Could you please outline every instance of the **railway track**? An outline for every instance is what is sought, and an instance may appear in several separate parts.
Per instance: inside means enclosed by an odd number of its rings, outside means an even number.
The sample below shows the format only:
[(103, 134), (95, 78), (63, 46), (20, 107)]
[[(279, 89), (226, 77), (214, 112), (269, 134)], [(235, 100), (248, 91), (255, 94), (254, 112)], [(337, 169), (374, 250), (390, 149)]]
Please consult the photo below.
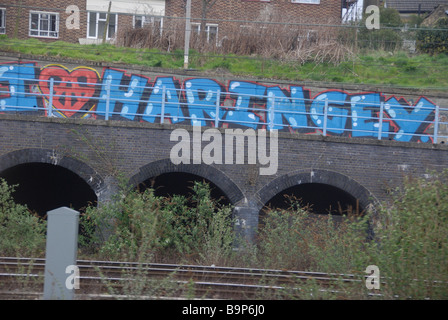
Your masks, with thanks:
[[(262, 294), (264, 297), (282, 292), (292, 296), (300, 294), (302, 285), (307, 281), (312, 280), (323, 290), (331, 290), (333, 284), (339, 283), (356, 284), (361, 283), (362, 279), (353, 275), (333, 274), (314, 272), (294, 271), (207, 266), (148, 263), (78, 260), (80, 289), (75, 291), (75, 299), (160, 298), (166, 297), (170, 299), (180, 297), (214, 299), (253, 299)], [(45, 266), (45, 259), (35, 258), (0, 257), (0, 299), (40, 299), (43, 291), (43, 282)]]

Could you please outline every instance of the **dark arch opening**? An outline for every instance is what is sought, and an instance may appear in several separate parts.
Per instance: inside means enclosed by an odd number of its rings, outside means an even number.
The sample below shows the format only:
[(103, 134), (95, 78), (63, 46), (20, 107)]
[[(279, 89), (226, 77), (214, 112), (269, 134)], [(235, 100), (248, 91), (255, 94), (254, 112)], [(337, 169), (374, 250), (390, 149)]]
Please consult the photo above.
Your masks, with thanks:
[(46, 163), (41, 163), (34, 162), (17, 165), (6, 169), (0, 173), (0, 177), (5, 179), (9, 185), (18, 185), (13, 195), (15, 202), (26, 205), (31, 210), (43, 218), (48, 211), (64, 206), (72, 208), (78, 211), (83, 212), (88, 205), (96, 205), (97, 201), (97, 197), (95, 193), (86, 181), (73, 172), (63, 167)]
[(167, 173), (164, 173), (154, 177), (145, 180), (137, 186), (138, 190), (142, 191), (148, 188), (154, 189), (154, 193), (156, 196), (169, 197), (175, 195), (182, 195), (188, 198), (193, 194), (193, 190), (194, 182), (205, 182), (210, 185), (211, 193), (211, 197), (217, 201), (220, 205), (230, 205), (231, 201), (222, 190), (209, 180), (194, 174), (182, 172), (171, 172)]
[(265, 204), (264, 209), (270, 208), (275, 209), (288, 209), (291, 205), (291, 200), (297, 200), (301, 207), (308, 209), (310, 213), (319, 214), (330, 214), (339, 216), (355, 214), (358, 215), (362, 213), (364, 209), (360, 206), (360, 201), (346, 191), (330, 185), (321, 183), (305, 183), (299, 185), (293, 186), (284, 190), (273, 197)]
[[(335, 226), (338, 226), (346, 220), (347, 216), (351, 220), (364, 215), (364, 209), (360, 201), (349, 193), (337, 187), (323, 183), (303, 183), (285, 189), (274, 196), (262, 207), (259, 213), (259, 221), (258, 226), (259, 230), (264, 230), (266, 223), (267, 213), (271, 210), (291, 210), (292, 201), (295, 202), (309, 213), (308, 218), (309, 227), (313, 227), (313, 222), (317, 222), (327, 218), (330, 214)], [(315, 232), (319, 232), (317, 228)]]

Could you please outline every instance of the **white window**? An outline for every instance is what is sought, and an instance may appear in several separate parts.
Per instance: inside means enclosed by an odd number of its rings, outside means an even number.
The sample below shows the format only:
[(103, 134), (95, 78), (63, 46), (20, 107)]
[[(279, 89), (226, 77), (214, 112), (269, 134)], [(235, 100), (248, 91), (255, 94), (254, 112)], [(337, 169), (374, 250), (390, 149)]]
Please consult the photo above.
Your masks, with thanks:
[(199, 34), (200, 33), (200, 29), (201, 29), (200, 23), (191, 23), (191, 31), (196, 34)]
[(35, 12), (31, 11), (30, 13), (29, 32), (29, 36), (40, 37), (58, 38), (59, 32), (59, 13), (41, 12)]
[[(206, 24), (206, 28), (207, 40), (208, 43), (213, 42), (217, 43), (218, 35), (218, 24)], [(195, 34), (200, 34), (201, 30), (201, 26), (200, 23), (191, 23), (191, 28), (192, 32), (197, 33)]]
[(291, 0), (292, 3), (311, 4), (320, 4), (320, 0)]
[(216, 24), (207, 24), (206, 26), (207, 38), (207, 42), (215, 42), (216, 44), (218, 37), (218, 25)]
[(142, 28), (147, 25), (149, 25), (153, 27), (162, 29), (163, 25), (163, 19), (162, 17), (152, 16), (138, 15), (134, 15), (134, 20), (133, 22), (134, 28)]
[(4, 8), (0, 8), (0, 34), (5, 34), (6, 32), (6, 9)]
[[(106, 28), (107, 16), (107, 12), (89, 12), (88, 14), (87, 37), (90, 38), (100, 39), (102, 38)], [(114, 38), (116, 31), (118, 18), (118, 14), (110, 14), (109, 21), (106, 32), (106, 39), (110, 39)]]

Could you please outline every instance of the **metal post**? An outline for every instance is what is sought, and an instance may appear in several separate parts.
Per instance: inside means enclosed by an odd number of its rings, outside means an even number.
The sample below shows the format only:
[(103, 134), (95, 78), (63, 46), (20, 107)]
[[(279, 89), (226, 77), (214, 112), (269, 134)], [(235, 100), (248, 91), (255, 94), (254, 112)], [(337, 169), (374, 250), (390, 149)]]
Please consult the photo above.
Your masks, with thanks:
[(185, 34), (184, 55), (184, 69), (188, 69), (189, 65), (189, 47), (191, 31), (191, 0), (187, 0), (186, 9), (186, 13)]
[(102, 40), (103, 45), (106, 41), (109, 26), (110, 16), (112, 2), (110, 0), (109, 2), (108, 9), (106, 19), (106, 25), (103, 32), (102, 39)]
[(216, 106), (215, 115), (215, 128), (218, 128), (219, 124), (219, 120), (220, 102), (220, 96), (221, 92), (219, 89), (217, 92)]
[(110, 101), (111, 87), (111, 83), (110, 81), (106, 81), (106, 101), (105, 120), (109, 120), (109, 115)]
[[(76, 266), (77, 256), (79, 213), (66, 207), (62, 207), (48, 212), (45, 270), (44, 289), (44, 299), (66, 300), (70, 300), (74, 298), (74, 290), (79, 288), (79, 274)], [(74, 270), (74, 275), (71, 274)]]
[(382, 138), (383, 119), (384, 107), (384, 102), (382, 101), (380, 105), (379, 120), (378, 141), (379, 140), (383, 139)]
[(272, 102), (269, 109), (269, 129), (270, 131), (273, 130), (274, 126), (275, 112), (275, 95), (273, 95), (271, 99), (272, 99)]
[(47, 112), (47, 116), (50, 117), (52, 117), (53, 113), (52, 114), (53, 97), (54, 82), (54, 78), (51, 77), (50, 80), (50, 88), (48, 104), (47, 108), (48, 108)]
[(323, 136), (326, 136), (327, 132), (327, 126), (328, 110), (328, 98), (325, 99), (324, 113), (323, 130)]
[(160, 123), (163, 124), (164, 122), (165, 107), (166, 93), (166, 86), (163, 86), (162, 91), (162, 95), (161, 110), (161, 114)]
[(440, 107), (437, 105), (436, 104), (435, 111), (435, 118), (434, 131), (434, 135), (433, 139), (435, 144), (437, 144), (438, 140), (438, 135), (439, 121), (439, 117)]

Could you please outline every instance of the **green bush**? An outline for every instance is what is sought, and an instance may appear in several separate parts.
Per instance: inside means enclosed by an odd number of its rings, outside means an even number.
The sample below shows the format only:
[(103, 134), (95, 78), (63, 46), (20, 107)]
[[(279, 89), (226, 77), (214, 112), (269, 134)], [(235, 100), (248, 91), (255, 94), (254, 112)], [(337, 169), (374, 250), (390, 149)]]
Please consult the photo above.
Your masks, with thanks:
[[(362, 217), (346, 217), (344, 221), (336, 223), (335, 217), (329, 216), (316, 217), (299, 208), (285, 211), (272, 211), (267, 213), (264, 220), (264, 227), (260, 229), (255, 261), (260, 267), (295, 270), (305, 270), (338, 274), (353, 274), (359, 282), (349, 285), (343, 282), (335, 282), (334, 292), (344, 292), (343, 297), (336, 293), (331, 297), (358, 298), (366, 298), (368, 293), (380, 294), (379, 299), (448, 299), (448, 170), (441, 173), (434, 173), (428, 178), (406, 178), (403, 187), (395, 192), (391, 203), (386, 203), (374, 213), (368, 213)], [(367, 290), (364, 277), (366, 268), (372, 264), (379, 268), (381, 281), (379, 290), (371, 291)]]
[(191, 199), (178, 195), (170, 197), (156, 197), (152, 189), (147, 189), (143, 192), (138, 192), (123, 185), (120, 192), (112, 202), (98, 207), (89, 207), (82, 220), (86, 230), (90, 230), (91, 245), (98, 246), (99, 253), (103, 258), (116, 259), (124, 259), (146, 261), (162, 255), (188, 256), (197, 262), (218, 263), (223, 261), (232, 252), (233, 236), (233, 227), (230, 208), (219, 207), (210, 195), (210, 188), (208, 184), (195, 182)]
[(46, 238), (46, 222), (36, 215), (31, 213), (26, 206), (15, 203), (12, 196), (16, 186), (9, 186), (5, 180), (0, 177), (0, 254), (7, 256), (23, 256), (34, 257), (41, 256), (45, 250)]
[(428, 29), (429, 28), (417, 30), (417, 39), (416, 44), (419, 51), (423, 53), (433, 54), (448, 53), (448, 18), (443, 18), (438, 20), (434, 28)]
[(305, 270), (334, 273), (345, 273), (356, 272), (370, 264), (369, 257), (365, 255), (366, 248), (369, 244), (367, 231), (369, 219), (367, 215), (363, 217), (341, 217), (337, 218), (330, 215), (315, 215), (295, 206), (298, 209), (288, 210), (273, 210), (268, 212), (264, 219), (263, 227), (259, 229), (258, 260), (265, 268), (272, 268), (298, 270)]
[(366, 19), (366, 15), (361, 22), (361, 26), (359, 29), (358, 40), (358, 44), (360, 48), (376, 50), (382, 49), (388, 51), (393, 51), (401, 48), (402, 40), (399, 29), (402, 25), (402, 22), (397, 10), (390, 8), (380, 8), (380, 29), (368, 30), (365, 23)]
[(383, 292), (390, 298), (413, 299), (444, 299), (448, 298), (448, 170), (441, 173), (435, 173), (429, 178), (407, 178), (403, 189), (396, 192), (393, 203), (380, 213), (379, 227), (377, 231), (379, 245), (376, 255), (379, 267), (387, 282)]

